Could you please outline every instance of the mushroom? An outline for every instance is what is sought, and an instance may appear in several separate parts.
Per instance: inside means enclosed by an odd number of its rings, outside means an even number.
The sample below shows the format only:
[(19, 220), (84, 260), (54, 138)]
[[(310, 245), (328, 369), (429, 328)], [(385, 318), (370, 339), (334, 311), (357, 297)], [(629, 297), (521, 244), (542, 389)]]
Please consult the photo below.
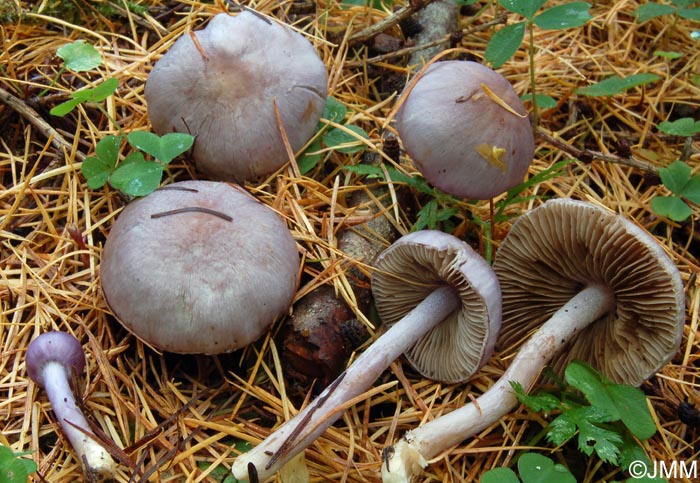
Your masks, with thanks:
[[(164, 56), (157, 61), (147, 79), (145, 91), (149, 117), (154, 130), (161, 135), (173, 131), (190, 133), (197, 137), (192, 151), (196, 166), (203, 173), (215, 179), (241, 182), (271, 173), (282, 166), (289, 159), (280, 131), (283, 126), (292, 150), (299, 150), (314, 133), (324, 108), (327, 94), (327, 77), (324, 64), (310, 42), (300, 34), (273, 20), (247, 9), (234, 17), (223, 13), (214, 16), (205, 28), (180, 37)], [(279, 111), (282, 127), (278, 122), (275, 109)]]
[(184, 181), (171, 184), (129, 204), (114, 223), (104, 247), (100, 269), (102, 290), (107, 303), (120, 322), (144, 342), (159, 349), (172, 352), (213, 354), (231, 351), (246, 345), (258, 338), (274, 319), (288, 308), (295, 293), (296, 279), (300, 263), (295, 241), (279, 215), (237, 186), (215, 181)]
[(406, 87), (396, 117), (396, 128), (405, 148), (417, 168), (429, 183), (450, 194), (464, 198), (489, 199), (521, 183), (534, 156), (534, 140), (533, 131), (524, 106), (512, 86), (504, 77), (488, 67), (469, 61), (442, 61), (431, 64), (420, 78)]
[(85, 367), (85, 356), (81, 345), (75, 337), (65, 332), (55, 331), (44, 333), (32, 340), (27, 349), (25, 359), (27, 373), (34, 382), (45, 390), (62, 431), (70, 442), (83, 466), (88, 481), (94, 481), (113, 477), (116, 466), (114, 460), (102, 445), (98, 443), (95, 434), (80, 409), (71, 389), (72, 375), (82, 373)]
[(553, 362), (561, 370), (572, 357), (586, 360), (615, 382), (638, 385), (658, 371), (676, 352), (680, 343), (685, 317), (684, 291), (680, 275), (676, 267), (655, 239), (629, 220), (589, 203), (567, 199), (550, 200), (520, 217), (514, 224), (499, 249), (494, 267), (499, 279), (503, 295), (503, 325), (498, 344), (504, 347), (514, 346), (525, 340), (511, 364), (499, 380), (474, 402), (439, 417), (409, 432), (387, 452), (390, 456), (382, 466), (383, 482), (407, 482), (434, 456), (491, 425), (517, 405), (517, 399), (511, 388), (511, 382), (517, 382), (526, 390), (530, 389), (543, 367), (559, 353), (566, 354)]
[(491, 356), (500, 323), (500, 292), (497, 280), (489, 264), (465, 243), (446, 233), (428, 230), (405, 235), (378, 256), (372, 279), (372, 287), (378, 309), (389, 329), (366, 349), (354, 362), (309, 405), (253, 449), (239, 456), (233, 463), (232, 472), (237, 479), (245, 479), (251, 464), (261, 481), (269, 477), (287, 461), (310, 444), (342, 414), (339, 408), (368, 389), (391, 362), (405, 352), (421, 373), (447, 381), (463, 380), (471, 375)]

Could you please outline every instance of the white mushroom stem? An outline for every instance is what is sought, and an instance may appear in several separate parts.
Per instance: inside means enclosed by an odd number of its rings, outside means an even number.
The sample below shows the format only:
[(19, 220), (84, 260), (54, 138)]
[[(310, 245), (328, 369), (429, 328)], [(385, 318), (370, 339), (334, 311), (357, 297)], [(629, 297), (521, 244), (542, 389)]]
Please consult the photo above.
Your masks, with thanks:
[(239, 456), (233, 463), (232, 472), (236, 479), (245, 481), (248, 477), (248, 467), (251, 462), (256, 467), (258, 479), (262, 481), (273, 475), (284, 463), (303, 450), (310, 444), (341, 416), (342, 411), (338, 410), (344, 403), (360, 395), (369, 388), (389, 365), (421, 337), (460, 307), (461, 301), (453, 287), (445, 286), (435, 290), (410, 312), (375, 341), (355, 360), (351, 366), (323, 391), (312, 403), (283, 425), (253, 449)]
[(491, 425), (514, 408), (517, 404), (517, 399), (512, 389), (511, 382), (517, 382), (527, 391), (532, 387), (541, 371), (562, 347), (584, 328), (615, 308), (615, 296), (609, 288), (601, 285), (589, 285), (553, 314), (521, 348), (509, 367), (498, 381), (475, 401), (427, 423), (405, 434), (404, 438), (386, 452), (387, 457), (382, 466), (383, 483), (408, 483), (413, 475), (421, 471), (430, 459)]
[(52, 408), (65, 436), (67, 437), (84, 467), (87, 474), (94, 480), (114, 477), (115, 462), (105, 448), (96, 441), (94, 432), (90, 429), (90, 425), (79, 408), (69, 384), (69, 375), (64, 365), (59, 362), (49, 361), (41, 369), (44, 388), (51, 404)]

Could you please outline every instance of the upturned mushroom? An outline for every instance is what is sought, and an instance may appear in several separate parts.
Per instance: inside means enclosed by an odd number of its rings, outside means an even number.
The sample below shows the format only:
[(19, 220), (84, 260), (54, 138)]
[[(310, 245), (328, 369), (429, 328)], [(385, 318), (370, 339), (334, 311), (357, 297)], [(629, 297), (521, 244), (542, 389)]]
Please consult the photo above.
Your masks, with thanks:
[(655, 239), (629, 220), (589, 203), (567, 199), (550, 200), (518, 218), (499, 249), (494, 267), (499, 279), (503, 295), (503, 325), (498, 344), (505, 349), (522, 343), (513, 361), (501, 378), (475, 401), (409, 432), (386, 453), (390, 456), (382, 466), (383, 482), (407, 482), (426, 465), (426, 461), (489, 426), (516, 406), (517, 399), (511, 388), (511, 382), (518, 382), (526, 391), (531, 388), (543, 367), (551, 361), (560, 370), (572, 357), (586, 360), (615, 382), (638, 385), (658, 371), (676, 352), (680, 343), (685, 317), (684, 287), (677, 268)]
[(502, 75), (487, 67), (472, 61), (440, 61), (432, 64), (414, 84), (410, 83), (404, 91), (395, 119), (397, 132), (416, 167), (431, 184), (448, 193), (463, 198), (490, 199), (522, 182), (534, 155), (534, 136), (527, 112), (513, 87)]
[(212, 181), (184, 181), (171, 184), (129, 204), (119, 216), (110, 231), (103, 251), (100, 271), (103, 294), (110, 308), (121, 323), (143, 341), (155, 348), (170, 352), (211, 354), (228, 352), (251, 343), (263, 333), (273, 320), (288, 308), (295, 293), (297, 275), (300, 263), (295, 241), (280, 216), (238, 186)]
[[(192, 154), (196, 165), (203, 174), (215, 179), (241, 182), (271, 173), (282, 166), (289, 158), (279, 129), (284, 128), (292, 150), (297, 151), (313, 135), (324, 108), (327, 94), (327, 77), (324, 64), (310, 42), (300, 34), (274, 20), (245, 9), (235, 17), (224, 13), (214, 16), (205, 28), (180, 37), (156, 63), (147, 79), (145, 91), (149, 117), (155, 131), (164, 134), (172, 131), (189, 133), (196, 136)], [(275, 109), (279, 111), (282, 127), (278, 122)]]
[(112, 478), (116, 469), (116, 464), (108, 452), (99, 442), (77, 403), (71, 387), (73, 376), (82, 373), (85, 367), (85, 356), (81, 345), (75, 337), (65, 332), (56, 331), (44, 333), (32, 340), (27, 349), (25, 360), (27, 373), (34, 382), (45, 390), (63, 434), (67, 437), (81, 462), (88, 481), (94, 481)]
[(501, 304), (498, 282), (489, 264), (461, 240), (442, 232), (426, 230), (406, 235), (393, 244), (378, 257), (372, 279), (372, 289), (380, 315), (389, 329), (366, 349), (354, 362), (309, 405), (253, 449), (239, 456), (233, 463), (232, 472), (237, 479), (245, 479), (252, 464), (260, 480), (268, 478), (287, 461), (310, 444), (342, 414), (337, 408), (366, 391), (393, 361), (404, 352), (422, 374), (445, 381), (461, 381), (473, 374), (491, 356), (500, 324)]

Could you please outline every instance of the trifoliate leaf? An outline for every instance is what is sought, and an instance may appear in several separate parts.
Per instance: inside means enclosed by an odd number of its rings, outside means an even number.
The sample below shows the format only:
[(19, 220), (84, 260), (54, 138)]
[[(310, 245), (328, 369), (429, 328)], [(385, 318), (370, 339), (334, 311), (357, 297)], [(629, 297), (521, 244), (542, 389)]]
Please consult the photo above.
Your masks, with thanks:
[(675, 196), (655, 196), (650, 202), (652, 210), (657, 214), (675, 221), (680, 222), (689, 218), (692, 214), (691, 208), (681, 199)]
[(146, 161), (139, 151), (128, 156), (117, 168), (111, 176), (109, 180), (110, 184), (115, 188), (130, 196), (145, 196), (158, 188), (162, 177), (163, 169), (163, 165), (159, 163), (150, 161)]
[(162, 136), (146, 131), (132, 131), (127, 137), (130, 144), (150, 155), (164, 164), (170, 163), (174, 158), (188, 150), (193, 145), (194, 139), (192, 135), (184, 133), (168, 133)]

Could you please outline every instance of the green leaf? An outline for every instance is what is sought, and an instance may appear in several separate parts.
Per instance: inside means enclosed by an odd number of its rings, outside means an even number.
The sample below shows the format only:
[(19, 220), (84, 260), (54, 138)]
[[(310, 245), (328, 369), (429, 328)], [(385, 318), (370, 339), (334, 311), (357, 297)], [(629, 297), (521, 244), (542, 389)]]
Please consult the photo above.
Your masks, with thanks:
[(651, 2), (649, 2), (639, 6), (635, 9), (634, 14), (638, 23), (642, 23), (657, 17), (674, 14), (677, 10), (675, 7)]
[(121, 136), (109, 135), (100, 140), (95, 147), (95, 152), (100, 159), (112, 168), (113, 168), (117, 165), (119, 149), (123, 140)]
[(505, 27), (496, 32), (491, 38), (488, 43), (485, 52), (485, 59), (492, 64), (493, 68), (498, 68), (511, 58), (519, 48), (522, 43), (524, 37), (526, 26), (526, 22), (519, 22)]
[(342, 123), (347, 113), (347, 109), (343, 103), (331, 96), (329, 96), (326, 101), (326, 102), (322, 116), (322, 118), (333, 122)]
[(100, 65), (102, 61), (102, 57), (99, 51), (96, 50), (95, 47), (82, 41), (77, 41), (73, 43), (64, 45), (57, 50), (57, 55), (64, 61), (65, 67), (73, 71), (78, 72), (88, 71), (94, 69)]
[(621, 384), (610, 384), (606, 388), (620, 415), (622, 422), (632, 434), (641, 440), (645, 440), (651, 438), (656, 432), (656, 426), (648, 408), (646, 396), (639, 388), (633, 386)]
[(686, 116), (685, 118), (681, 118), (674, 121), (664, 121), (658, 124), (658, 129), (667, 134), (689, 137), (694, 135), (700, 133), (700, 122)]
[(494, 468), (484, 473), (481, 478), (481, 483), (521, 483), (514, 471), (509, 468)]
[(620, 419), (620, 414), (612, 398), (608, 393), (604, 384), (601, 380), (600, 374), (587, 364), (580, 361), (571, 361), (565, 369), (565, 379), (568, 384), (582, 392), (591, 405), (607, 415), (606, 421), (616, 421)]
[(592, 18), (590, 11), (591, 5), (585, 2), (571, 2), (547, 9), (534, 18), (534, 24), (543, 29), (550, 30), (555, 30), (579, 27), (583, 25)]
[(683, 8), (678, 11), (679, 16), (687, 20), (696, 21), (700, 21), (700, 8)]
[(534, 15), (546, 2), (546, 0), (501, 0), (499, 5), (511, 12), (520, 14), (521, 15), (528, 19), (532, 19)]
[(130, 196), (145, 196), (158, 188), (162, 177), (163, 169), (163, 165), (159, 163), (145, 160), (143, 156), (140, 152), (136, 152), (126, 157), (113, 173), (109, 180), (110, 184), (115, 188)]
[(1, 462), (0, 463), (0, 480), (4, 483), (27, 483), (28, 475), (24, 464), (18, 459), (12, 457)]
[(99, 102), (106, 99), (114, 93), (118, 86), (118, 80), (115, 78), (110, 78), (93, 88), (76, 92), (74, 95), (79, 93), (87, 94), (87, 98), (80, 97), (85, 101), (90, 102)]
[(146, 131), (133, 131), (126, 137), (131, 145), (149, 154), (164, 164), (170, 163), (174, 158), (188, 150), (193, 145), (194, 139), (193, 135), (182, 133), (168, 133), (162, 136)]
[(323, 155), (322, 149), (323, 149), (320, 138), (315, 139), (299, 157), (297, 163), (301, 174), (303, 175), (309, 172), (318, 165)]
[(671, 51), (656, 50), (654, 53), (656, 56), (673, 60), (677, 59), (682, 58), (684, 54), (679, 52)]
[(69, 113), (83, 101), (76, 99), (71, 99), (64, 102), (54, 107), (49, 111), (51, 115), (62, 117)]
[(684, 187), (680, 195), (685, 198), (696, 204), (700, 204), (700, 175), (694, 175), (688, 182)]
[(323, 141), (326, 146), (342, 153), (352, 153), (364, 151), (368, 147), (359, 140), (362, 139), (369, 139), (369, 135), (360, 127), (353, 125), (348, 125), (344, 127), (349, 130), (354, 134), (349, 133), (344, 130), (337, 128), (332, 129), (323, 135)]
[(675, 161), (666, 167), (659, 169), (659, 175), (662, 182), (666, 188), (676, 195), (680, 195), (691, 178), (691, 168), (687, 163), (680, 161)]
[[(620, 452), (618, 445), (622, 445), (622, 438), (619, 433), (604, 428), (594, 424), (586, 418), (577, 423), (579, 429), (578, 446), (580, 451), (589, 456), (590, 456), (594, 450), (598, 457), (605, 462), (615, 464), (619, 464)], [(594, 407), (584, 408), (589, 411), (595, 409)]]
[[(535, 99), (538, 106), (543, 109), (549, 109), (553, 108), (557, 106), (557, 100), (552, 97), (548, 95), (542, 94), (536, 94)], [(524, 101), (529, 101), (533, 98), (531, 93), (527, 93), (520, 98)]]
[(112, 174), (113, 168), (106, 163), (99, 157), (89, 157), (84, 160), (81, 167), (81, 171), (83, 175), (87, 180), (87, 184), (90, 189), (95, 190), (102, 188)]
[(514, 391), (519, 402), (526, 405), (531, 411), (538, 412), (542, 411), (546, 412), (550, 412), (556, 409), (561, 405), (561, 400), (552, 394), (546, 393), (542, 393), (533, 395), (529, 395), (525, 392), (520, 383), (514, 381), (510, 381), (510, 384)]
[(659, 80), (660, 76), (649, 73), (640, 73), (624, 78), (615, 75), (597, 83), (589, 86), (577, 89), (576, 93), (588, 96), (612, 96), (620, 93), (632, 88), (650, 83)]
[(523, 483), (576, 483), (575, 477), (571, 474), (567, 468), (560, 464), (556, 464), (550, 459), (542, 455), (535, 453), (524, 453), (518, 460), (518, 469)]
[(692, 214), (692, 210), (684, 201), (677, 197), (673, 196), (656, 196), (651, 199), (651, 209), (657, 214), (668, 218), (674, 221), (680, 222), (689, 218)]

